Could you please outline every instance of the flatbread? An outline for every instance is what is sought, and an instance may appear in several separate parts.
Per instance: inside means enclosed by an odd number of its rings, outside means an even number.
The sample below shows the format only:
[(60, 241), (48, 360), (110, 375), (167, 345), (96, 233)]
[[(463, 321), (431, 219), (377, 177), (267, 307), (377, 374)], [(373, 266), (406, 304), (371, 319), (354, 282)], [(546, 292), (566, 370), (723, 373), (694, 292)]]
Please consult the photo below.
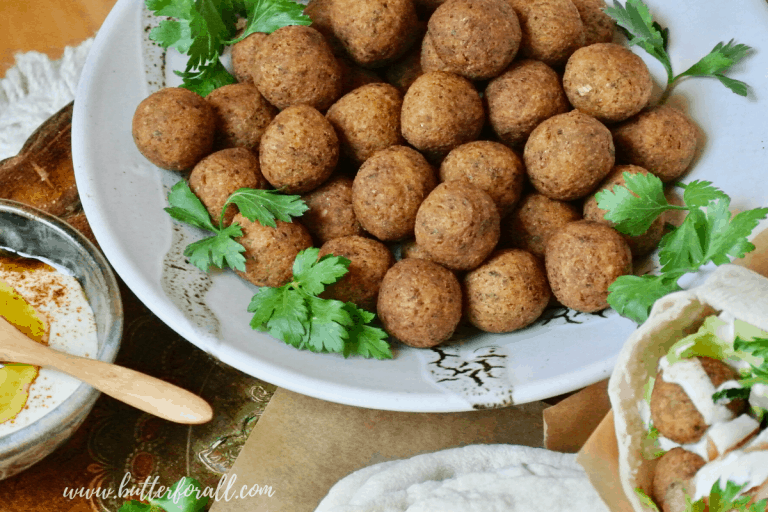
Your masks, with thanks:
[(768, 330), (768, 279), (743, 267), (732, 265), (722, 265), (715, 270), (702, 286), (689, 290), (673, 293), (659, 300), (653, 307), (648, 320), (633, 333), (622, 348), (609, 383), (608, 391), (614, 413), (616, 435), (618, 442), (620, 479), (624, 492), (636, 512), (649, 512), (654, 510), (642, 503), (635, 490), (639, 488), (650, 496), (656, 461), (643, 458), (643, 441), (647, 432), (638, 406), (644, 399), (645, 386), (651, 376), (655, 376), (659, 359), (667, 353), (672, 344), (687, 335), (696, 332), (708, 315), (725, 311), (740, 319), (764, 330)]

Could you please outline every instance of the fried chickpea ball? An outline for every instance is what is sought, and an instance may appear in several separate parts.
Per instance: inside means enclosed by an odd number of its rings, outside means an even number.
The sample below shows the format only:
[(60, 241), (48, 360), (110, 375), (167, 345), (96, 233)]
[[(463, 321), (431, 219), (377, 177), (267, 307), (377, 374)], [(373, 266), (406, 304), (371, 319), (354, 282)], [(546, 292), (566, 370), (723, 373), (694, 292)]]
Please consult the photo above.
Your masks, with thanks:
[(258, 73), (253, 73), (258, 89), (269, 102), (281, 110), (293, 105), (303, 104), (311, 106), (319, 110), (325, 110), (340, 97), (342, 90), (342, 75), (340, 66), (323, 36), (317, 30), (306, 26), (292, 25), (280, 28), (268, 36), (262, 43), (258, 63)]
[(427, 252), (432, 260), (454, 270), (470, 270), (480, 265), (493, 250), (498, 242), (500, 234), (500, 216), (492, 198), (486, 192), (464, 180), (443, 182), (433, 190), (420, 206), (416, 216), (416, 223), (414, 231), (417, 244)]
[(479, 267), (465, 275), (463, 282), (465, 313), (472, 324), (484, 331), (496, 333), (511, 332), (527, 326), (539, 318), (549, 302), (551, 295), (543, 263), (529, 252), (518, 249), (506, 249), (495, 253)]
[(216, 116), (216, 127), (215, 146), (219, 148), (243, 147), (256, 152), (265, 129), (277, 114), (277, 109), (266, 101), (254, 85), (241, 83), (228, 85), (215, 89), (205, 99), (213, 106)]
[(489, 119), (495, 133), (506, 144), (512, 147), (522, 147), (533, 129), (546, 119), (569, 111), (569, 105), (558, 76), (553, 69), (542, 62), (531, 60), (521, 60), (514, 63), (502, 74), (491, 81), (485, 90)]
[(364, 234), (362, 228), (355, 215), (352, 203), (352, 179), (344, 176), (337, 176), (311, 192), (302, 196), (308, 208), (301, 218), (302, 222), (321, 245), (335, 238)]
[(269, 34), (259, 32), (255, 32), (232, 46), (231, 54), (233, 73), (238, 82), (243, 83), (255, 84), (257, 81), (254, 74), (259, 72), (260, 47)]
[[(680, 385), (663, 380), (664, 371), (660, 370), (657, 375), (653, 388), (650, 405), (653, 424), (659, 431), (661, 435), (680, 444), (697, 443), (705, 433), (709, 426), (691, 399)], [(696, 357), (715, 388), (730, 380), (736, 380), (740, 377), (737, 372), (721, 361), (706, 357)], [(746, 410), (747, 404), (743, 399), (731, 401), (727, 406), (735, 418)]]
[(485, 80), (498, 75), (509, 65), (517, 54), (521, 39), (521, 31), (517, 16), (507, 0), (449, 0), (437, 8), (428, 21), (428, 29), (434, 49), (441, 60), (459, 74), (473, 80)]
[(584, 44), (584, 27), (578, 11), (573, 3), (569, 0), (508, 0), (514, 9), (518, 17), (522, 32), (522, 40), (520, 46), (520, 54), (525, 57), (541, 61), (550, 66), (557, 67), (562, 66), (574, 52)]
[(345, 58), (339, 58), (338, 61), (341, 67), (342, 73), (342, 96), (345, 95), (362, 86), (375, 83), (385, 82), (374, 70), (363, 68), (353, 63)]
[(679, 110), (670, 106), (664, 105), (651, 108), (615, 127), (612, 132), (617, 152), (617, 157), (620, 162), (641, 166), (657, 176), (665, 183), (675, 180), (686, 172), (695, 154), (698, 139), (696, 127), (690, 119)]
[(615, 149), (610, 131), (596, 119), (579, 111), (575, 110), (570, 112), (554, 116), (546, 120), (534, 129), (526, 142), (524, 152), (524, 162), (533, 186), (540, 192), (551, 198), (566, 201), (577, 199), (588, 195), (607, 176), (614, 164)]
[(443, 161), (440, 168), (440, 180), (444, 182), (463, 179), (476, 186), (490, 195), (496, 205), (501, 217), (509, 213), (514, 205), (520, 198), (524, 183), (525, 171), (522, 161), (513, 151), (502, 144), (490, 141), (475, 141), (457, 147), (450, 152)]
[(477, 91), (469, 81), (456, 75), (439, 71), (426, 73), (416, 79), (404, 97), (401, 118), (402, 134), (408, 142), (418, 149), (434, 156), (443, 156), (458, 145), (477, 139), (483, 127), (484, 121), (484, 111), (482, 102)]
[(334, 53), (338, 56), (345, 54), (344, 46), (334, 33), (332, 17), (331, 6), (334, 0), (310, 0), (304, 10), (304, 14), (308, 16), (311, 20), (311, 26), (323, 35)]
[(589, 46), (596, 43), (610, 43), (613, 39), (615, 28), (615, 23), (610, 16), (606, 14), (603, 10), (606, 6), (604, 0), (571, 0), (577, 9), (583, 24), (585, 37), (583, 46)]
[(502, 235), (509, 246), (526, 250), (543, 259), (546, 245), (553, 234), (568, 223), (577, 221), (582, 219), (582, 215), (574, 205), (566, 202), (551, 199), (542, 194), (533, 192), (523, 196), (519, 203), (504, 223)]
[(648, 68), (641, 58), (625, 47), (612, 43), (598, 43), (578, 50), (568, 60), (563, 77), (563, 86), (566, 94), (573, 107), (606, 122), (617, 122), (622, 121), (636, 114), (649, 104), (652, 88), (652, 81)]
[(427, 32), (422, 41), (420, 57), (420, 63), (423, 73), (438, 71), (459, 74), (459, 70), (449, 65), (442, 60), (438, 54), (435, 48), (430, 34)]
[(153, 164), (164, 169), (179, 171), (185, 171), (190, 169), (205, 156), (211, 153), (213, 147), (216, 124), (215, 114), (212, 106), (196, 93), (182, 88), (164, 88), (150, 95), (139, 104), (134, 114), (132, 122), (132, 135), (139, 152)]
[(385, 73), (385, 77), (387, 82), (395, 87), (404, 95), (415, 80), (424, 73), (421, 63), (421, 44), (410, 51), (403, 57), (386, 68)]
[[(213, 153), (199, 162), (193, 169), (189, 177), (189, 184), (191, 191), (205, 204), (214, 225), (219, 225), (219, 221), (223, 207), (230, 195), (241, 187), (263, 189), (268, 188), (268, 183), (260, 171), (258, 158), (245, 148), (230, 148)], [(237, 211), (237, 207), (229, 204), (224, 216), (224, 226), (230, 225)]]
[(567, 224), (552, 236), (545, 247), (545, 262), (548, 280), (553, 293), (562, 304), (574, 310), (585, 312), (595, 312), (607, 308), (608, 287), (620, 276), (632, 273), (632, 259), (629, 247), (622, 237), (614, 229), (602, 224), (583, 220)]
[(331, 7), (331, 17), (335, 34), (341, 41), (352, 59), (358, 64), (364, 67), (382, 67), (396, 60), (405, 53), (415, 41), (418, 20), (412, 0), (333, 0)]
[[(662, 504), (662, 509), (666, 511), (666, 507), (664, 507), (670, 488), (673, 484), (687, 484), (689, 480), (693, 478), (700, 468), (704, 466), (706, 462), (702, 457), (680, 447), (676, 447), (667, 452), (660, 458), (656, 466), (653, 479), (652, 496), (657, 503)], [(690, 488), (690, 493), (694, 490)]]
[(385, 274), (396, 263), (393, 254), (385, 245), (378, 241), (360, 236), (347, 236), (334, 239), (323, 244), (319, 253), (320, 257), (329, 254), (346, 258), (350, 260), (349, 271), (336, 282), (328, 286), (322, 294), (323, 298), (335, 299), (345, 302), (352, 302), (361, 307), (371, 311), (375, 310), (380, 286)]
[(293, 278), (292, 270), (294, 259), (299, 252), (312, 246), (311, 236), (304, 226), (295, 220), (290, 223), (276, 220), (276, 228), (267, 227), (257, 222), (252, 222), (239, 213), (232, 219), (242, 227), (243, 236), (236, 239), (245, 249), (245, 271), (236, 271), (240, 276), (257, 286), (279, 287), (289, 282)]
[[(642, 167), (631, 165), (617, 165), (611, 172), (592, 195), (585, 200), (583, 210), (584, 219), (599, 222), (614, 227), (613, 223), (605, 219), (607, 211), (599, 208), (597, 204), (596, 193), (605, 190), (613, 190), (616, 185), (625, 185), (624, 173), (637, 174), (650, 174)], [(632, 254), (636, 257), (645, 255), (654, 250), (665, 233), (665, 215), (659, 215), (646, 232), (637, 236), (622, 235), (630, 247)]]
[(262, 173), (272, 186), (284, 189), (286, 193), (300, 193), (309, 191), (320, 185), (331, 175), (338, 161), (339, 153), (338, 139), (333, 127), (322, 114), (310, 106), (304, 105), (295, 105), (279, 113), (265, 131), (260, 144), (259, 155)]
[(326, 116), (335, 129), (339, 139), (342, 151), (359, 165), (369, 158), (377, 151), (396, 145), (402, 145), (404, 141), (400, 132), (400, 114), (402, 107), (402, 97), (399, 91), (392, 85), (380, 83), (366, 85), (356, 89), (339, 99), (328, 111)]
[(393, 241), (412, 236), (419, 206), (436, 185), (437, 178), (434, 170), (419, 152), (404, 146), (393, 146), (376, 153), (361, 166), (354, 180), (352, 193), (354, 213), (364, 229), (382, 241)]
[(458, 280), (452, 272), (434, 262), (422, 259), (408, 258), (397, 262), (386, 274), (380, 288), (377, 306), (378, 315), (382, 322), (386, 331), (408, 345), (419, 348), (433, 347), (449, 339), (460, 321), (462, 313), (462, 291)]

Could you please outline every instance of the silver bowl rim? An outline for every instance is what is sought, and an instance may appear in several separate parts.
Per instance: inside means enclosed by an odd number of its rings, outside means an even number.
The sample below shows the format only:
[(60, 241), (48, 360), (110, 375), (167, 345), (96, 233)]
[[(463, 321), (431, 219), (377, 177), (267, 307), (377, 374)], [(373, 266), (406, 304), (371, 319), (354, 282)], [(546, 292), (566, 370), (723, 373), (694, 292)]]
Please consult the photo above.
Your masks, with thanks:
[[(99, 347), (97, 359), (109, 363), (114, 362), (121, 344), (124, 320), (123, 305), (117, 280), (111, 266), (100, 250), (81, 233), (61, 219), (34, 207), (12, 200), (0, 199), (0, 212), (14, 214), (25, 219), (45, 224), (49, 228), (57, 232), (72, 243), (81, 247), (100, 269), (107, 287), (112, 314), (111, 323), (105, 333), (104, 343)], [(44, 440), (47, 433), (57, 431), (73, 418), (79, 410), (85, 407), (92, 407), (100, 392), (87, 384), (81, 383), (69, 397), (39, 419), (19, 430), (5, 436), (0, 436), (0, 457), (9, 457), (22, 452)]]

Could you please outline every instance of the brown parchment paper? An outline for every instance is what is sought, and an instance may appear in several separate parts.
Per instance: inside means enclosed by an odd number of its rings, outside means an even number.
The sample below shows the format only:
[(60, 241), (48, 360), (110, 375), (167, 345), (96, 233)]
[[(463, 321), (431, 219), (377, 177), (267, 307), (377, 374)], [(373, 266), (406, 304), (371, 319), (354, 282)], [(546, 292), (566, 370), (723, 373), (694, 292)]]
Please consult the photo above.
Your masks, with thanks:
[(546, 404), (538, 402), (503, 409), (457, 413), (402, 413), (359, 408), (327, 402), (288, 391), (281, 388), (274, 395), (227, 476), (228, 480), (237, 479), (231, 489), (271, 486), (274, 494), (218, 501), (210, 508), (211, 512), (312, 512), (335, 483), (352, 472), (372, 464), (450, 448), (480, 443), (503, 443), (542, 447), (542, 412)]

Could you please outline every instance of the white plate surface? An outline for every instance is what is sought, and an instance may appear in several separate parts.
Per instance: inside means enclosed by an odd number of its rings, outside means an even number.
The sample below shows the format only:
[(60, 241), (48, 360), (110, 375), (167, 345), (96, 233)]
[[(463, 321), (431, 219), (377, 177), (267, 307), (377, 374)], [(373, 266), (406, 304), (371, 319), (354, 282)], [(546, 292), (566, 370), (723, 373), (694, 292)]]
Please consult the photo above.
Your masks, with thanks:
[[(610, 310), (599, 316), (560, 310), (556, 317), (510, 335), (471, 335), (440, 350), (416, 350), (396, 344), (394, 360), (381, 361), (299, 351), (249, 327), (250, 314), (245, 311), (255, 288), (229, 272), (217, 272), (209, 278), (186, 263), (180, 253), (186, 244), (201, 237), (200, 231), (177, 224), (164, 212), (167, 190), (180, 178), (177, 174), (155, 168), (138, 153), (131, 136), (131, 118), (138, 103), (164, 83), (178, 85), (170, 70), (183, 68), (183, 59), (169, 53), (166, 60), (160, 51), (146, 44), (147, 27), (151, 23), (138, 0), (119, 0), (97, 36), (82, 75), (76, 98), (72, 133), (75, 170), (82, 203), (97, 239), (114, 268), (133, 291), (157, 316), (196, 346), (244, 372), (290, 390), (331, 401), (377, 409), (428, 412), (460, 411), (534, 401), (571, 391), (608, 377), (622, 344), (635, 326)], [(751, 85), (749, 98), (735, 96), (714, 79), (691, 79), (678, 84), (672, 102), (683, 105), (705, 135), (699, 156), (684, 181), (698, 179), (711, 180), (731, 196), (734, 211), (768, 205), (766, 133), (765, 120), (768, 109), (768, 4), (763, 0), (741, 0), (737, 6), (713, 0), (685, 0), (673, 2), (649, 1), (656, 19), (671, 29), (670, 51), (675, 71), (682, 72), (719, 42), (734, 38), (755, 48), (754, 54), (729, 75)], [(638, 49), (659, 84), (664, 79), (662, 66)]]

